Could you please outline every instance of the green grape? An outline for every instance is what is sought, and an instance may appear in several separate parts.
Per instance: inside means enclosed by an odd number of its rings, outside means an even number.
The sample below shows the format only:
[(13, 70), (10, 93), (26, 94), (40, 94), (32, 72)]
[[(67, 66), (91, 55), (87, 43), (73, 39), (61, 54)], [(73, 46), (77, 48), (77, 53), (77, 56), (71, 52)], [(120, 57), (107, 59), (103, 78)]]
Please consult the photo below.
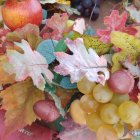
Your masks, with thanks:
[(118, 105), (119, 105), (125, 101), (129, 101), (129, 95), (127, 94), (122, 94), (124, 95), (118, 94), (114, 94), (111, 100), (111, 103)]
[(107, 103), (109, 104), (105, 104), (105, 105), (101, 107), (100, 114), (101, 119), (106, 123), (109, 124), (114, 124), (118, 123), (119, 119), (119, 117), (117, 113), (117, 109), (118, 109), (116, 105), (111, 103)]
[(70, 114), (74, 122), (81, 125), (85, 125), (86, 123), (86, 114), (80, 106), (80, 102), (77, 98), (77, 100), (74, 100), (71, 105), (69, 110), (70, 112)]
[(88, 114), (86, 117), (86, 123), (88, 128), (92, 131), (96, 132), (100, 126), (103, 126), (101, 125), (105, 124), (100, 118), (97, 113), (91, 113), (93, 114)]
[(92, 97), (94, 96), (88, 95), (83, 95), (80, 100), (80, 103), (81, 107), (85, 112), (90, 113), (96, 112), (97, 108), (99, 107), (99, 103)]
[(107, 87), (109, 86), (104, 85), (106, 86), (104, 86), (100, 84), (98, 84), (98, 86), (97, 84), (93, 90), (93, 96), (97, 101), (101, 103), (105, 103), (109, 102), (112, 98), (113, 96), (113, 92)]
[(140, 110), (139, 106), (135, 103), (131, 101), (126, 101), (124, 102), (120, 105), (118, 109), (118, 113), (121, 119), (125, 122), (129, 124), (130, 124), (138, 120), (140, 116)]
[(95, 87), (96, 83), (95, 82), (91, 82), (85, 77), (77, 83), (77, 86), (80, 92), (84, 94), (91, 94), (94, 87)]
[(117, 124), (116, 124), (112, 127), (114, 128), (116, 132), (118, 137), (120, 138), (123, 137), (124, 133), (124, 128), (123, 124), (119, 123)]

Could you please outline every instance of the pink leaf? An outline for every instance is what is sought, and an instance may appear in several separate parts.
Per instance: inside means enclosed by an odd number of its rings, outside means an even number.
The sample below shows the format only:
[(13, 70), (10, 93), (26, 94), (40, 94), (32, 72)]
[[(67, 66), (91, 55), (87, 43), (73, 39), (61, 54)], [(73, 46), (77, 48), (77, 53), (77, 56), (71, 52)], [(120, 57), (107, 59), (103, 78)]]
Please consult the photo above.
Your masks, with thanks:
[(81, 126), (76, 124), (71, 120), (67, 120), (61, 124), (65, 127), (65, 130), (61, 132), (58, 136), (61, 140), (96, 140), (96, 136), (94, 132), (90, 131), (86, 126)]
[(41, 32), (41, 37), (42, 35), (44, 39), (46, 39), (51, 38), (55, 40), (59, 40), (63, 38), (63, 33), (65, 30), (69, 16), (65, 13), (61, 14), (56, 13), (49, 19), (47, 19), (46, 24), (46, 25)]
[[(74, 41), (67, 39), (65, 41), (68, 47), (73, 53), (73, 55), (70, 55), (63, 52), (56, 52), (55, 55), (60, 64), (57, 66), (56, 66), (54, 70), (58, 73), (65, 76), (66, 75), (70, 75), (71, 77), (71, 81), (72, 83), (77, 82), (83, 78), (85, 76), (91, 81), (97, 82), (102, 84), (106, 83), (105, 82), (109, 77), (109, 72), (107, 69), (107, 61), (104, 56), (99, 57), (95, 51), (91, 48), (87, 49), (89, 50), (87, 51), (84, 45), (83, 40), (82, 38), (78, 38)], [(98, 73), (101, 72), (101, 74)]]
[(104, 23), (107, 27), (107, 29), (101, 30), (102, 29), (98, 30), (97, 31), (97, 36), (98, 34), (101, 38), (100, 37), (101, 41), (105, 42), (109, 42), (110, 38), (110, 33), (113, 31), (121, 31), (124, 27), (125, 29), (125, 25), (128, 17), (127, 12), (123, 12), (121, 16), (120, 17), (119, 12), (118, 10), (114, 10), (112, 11), (110, 16), (106, 16), (104, 19)]
[(76, 18), (74, 25), (73, 26), (73, 30), (81, 34), (83, 34), (86, 29), (85, 22), (86, 21), (82, 18), (78, 18), (77, 20)]
[(53, 76), (52, 72), (48, 69), (48, 65), (46, 60), (41, 54), (36, 51), (33, 51), (29, 45), (25, 40), (21, 40), (23, 41), (20, 43), (14, 43), (18, 46), (22, 49), (23, 49), (24, 53), (25, 54), (22, 54), (14, 50), (9, 50), (7, 53), (7, 55), (9, 59), (9, 63), (5, 65), (5, 70), (10, 74), (16, 73), (16, 81), (22, 81), (26, 79), (27, 77), (31, 77), (35, 86), (37, 86), (39, 89), (44, 90), (45, 86), (45, 82), (46, 83), (42, 74), (43, 73), (47, 79), (51, 82), (53, 78)]

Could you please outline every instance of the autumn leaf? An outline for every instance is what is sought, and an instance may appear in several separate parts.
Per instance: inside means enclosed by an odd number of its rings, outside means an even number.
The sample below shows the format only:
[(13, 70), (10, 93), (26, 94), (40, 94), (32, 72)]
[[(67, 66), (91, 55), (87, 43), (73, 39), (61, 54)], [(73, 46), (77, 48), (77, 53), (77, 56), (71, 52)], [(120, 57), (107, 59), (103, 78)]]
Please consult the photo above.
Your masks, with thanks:
[(56, 3), (63, 4), (70, 5), (70, 1), (68, 0), (40, 0), (41, 5), (42, 4), (47, 4), (48, 3), (52, 4)]
[(67, 120), (63, 122), (62, 121), (62, 126), (65, 128), (64, 131), (63, 131), (58, 135), (58, 139), (59, 138), (62, 140), (96, 140), (96, 136), (94, 132), (90, 131), (86, 126), (82, 126), (78, 125), (71, 120), (69, 119)]
[(70, 38), (73, 40), (77, 39), (78, 38), (83, 38), (85, 46), (88, 50), (88, 48), (93, 48), (96, 52), (98, 55), (102, 55), (108, 52), (109, 52), (110, 48), (111, 48), (112, 44), (108, 43), (104, 43), (101, 41), (100, 41), (98, 37), (94, 37), (87, 35), (84, 34), (82, 35), (78, 33), (74, 32), (72, 37)]
[(131, 19), (135, 21), (136, 23), (140, 23), (140, 10), (135, 7), (134, 5), (131, 5), (124, 8), (129, 12)]
[(36, 25), (30, 24), (26, 24), (24, 27), (16, 29), (16, 30), (7, 34), (6, 37), (7, 41), (16, 42), (21, 42), (22, 38), (23, 39), (29, 42), (29, 43), (33, 50), (35, 50), (38, 45), (42, 40), (40, 36), (39, 37), (40, 30), (39, 32), (39, 27)]
[(8, 59), (6, 55), (0, 55), (0, 85), (2, 85), (3, 83), (3, 85), (7, 84), (11, 84), (15, 82), (15, 75), (14, 74), (10, 75), (6, 72), (5, 71), (3, 68), (3, 65), (8, 62)]
[[(91, 81), (95, 81), (99, 83), (104, 84), (105, 82), (109, 77), (109, 72), (107, 69), (107, 62), (105, 58), (103, 56), (99, 57), (93, 49), (89, 48), (88, 51), (86, 49), (83, 42), (83, 39), (79, 38), (78, 38), (74, 41), (68, 39), (67, 38), (65, 42), (70, 50), (71, 51), (73, 52), (73, 55), (70, 55), (63, 52), (56, 52), (55, 55), (60, 64), (59, 65), (55, 67), (54, 71), (58, 73), (63, 76), (70, 75), (72, 83), (77, 82), (85, 76)], [(100, 72), (104, 74), (99, 74)]]
[(31, 79), (27, 79), (27, 80), (15, 84), (7, 88), (3, 91), (0, 93), (0, 97), (3, 99), (2, 104), (2, 109), (6, 110), (5, 119), (5, 135), (6, 135), (24, 127), (27, 125), (31, 125), (38, 117), (35, 114), (33, 110), (33, 106), (37, 101), (45, 99), (44, 98), (44, 94), (39, 90), (35, 87), (34, 87)]
[(75, 31), (81, 34), (83, 34), (86, 29), (86, 24), (84, 19), (83, 18), (80, 18), (76, 19), (74, 24), (73, 27), (73, 31)]
[(133, 64), (134, 63), (135, 63), (138, 56), (139, 56), (140, 52), (140, 39), (136, 38), (136, 37), (122, 32), (116, 31), (115, 31), (111, 33), (111, 43), (113, 43), (116, 47), (121, 49), (121, 51), (117, 53), (114, 54), (112, 58), (113, 63), (112, 72), (113, 72), (121, 68), (122, 68), (121, 62), (123, 62), (127, 59), (130, 58)]
[(140, 91), (140, 68), (137, 64), (136, 66), (132, 64), (127, 61), (126, 60), (123, 64), (127, 69), (128, 67), (129, 72), (135, 77), (139, 78), (138, 87)]
[(50, 39), (50, 38), (55, 40), (59, 40), (63, 38), (63, 32), (64, 32), (67, 25), (67, 23), (69, 16), (68, 17), (67, 13), (59, 14), (60, 13), (56, 13), (49, 19), (47, 19), (46, 24), (46, 26), (42, 29), (41, 33), (40, 33), (44, 40), (45, 39)]
[(99, 29), (97, 30), (97, 34), (100, 38), (101, 41), (105, 42), (109, 42), (110, 40), (110, 35), (112, 31), (120, 31), (124, 29), (125, 27), (126, 21), (128, 17), (127, 12), (123, 12), (122, 15), (119, 15), (119, 11), (117, 10), (112, 10), (111, 14), (109, 15), (111, 16), (108, 16), (104, 17), (104, 23), (107, 27), (107, 29)]
[(48, 68), (48, 64), (46, 60), (41, 54), (36, 51), (32, 51), (32, 50), (28, 43), (24, 40), (23, 39), (21, 43), (14, 43), (18, 46), (22, 49), (23, 49), (24, 53), (25, 54), (22, 54), (14, 50), (9, 50), (7, 53), (8, 60), (9, 60), (7, 64), (6, 63), (4, 69), (10, 74), (16, 74), (15, 80), (18, 81), (22, 81), (26, 79), (27, 77), (31, 77), (33, 80), (34, 85), (38, 87), (40, 90), (44, 90), (46, 82), (42, 74), (44, 74), (45, 78), (47, 78), (48, 82), (51, 82), (53, 78), (53, 74), (52, 73)]

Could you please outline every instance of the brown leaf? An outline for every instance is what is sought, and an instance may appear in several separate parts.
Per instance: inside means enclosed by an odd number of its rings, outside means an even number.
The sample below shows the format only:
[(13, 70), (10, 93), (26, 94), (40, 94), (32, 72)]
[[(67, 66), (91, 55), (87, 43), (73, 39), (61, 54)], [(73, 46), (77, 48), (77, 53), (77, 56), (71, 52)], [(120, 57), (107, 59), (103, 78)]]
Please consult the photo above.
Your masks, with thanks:
[(1, 92), (0, 97), (3, 99), (2, 104), (2, 108), (6, 110), (5, 119), (5, 135), (6, 135), (24, 127), (27, 125), (31, 125), (38, 117), (35, 114), (33, 110), (33, 106), (37, 101), (42, 100), (45, 98), (43, 93), (40, 90), (33, 86), (33, 83), (31, 79), (27, 79), (27, 80), (15, 84), (9, 87), (5, 90)]
[(9, 75), (8, 73), (4, 71), (3, 67), (3, 63), (4, 64), (8, 62), (8, 57), (7, 59), (6, 55), (0, 55), (0, 84), (6, 85), (4, 84), (14, 83), (15, 81), (15, 77), (13, 73), (13, 75)]
[(39, 35), (39, 27), (36, 25), (30, 24), (25, 25), (23, 28), (20, 28), (16, 30), (13, 32), (11, 32), (6, 35), (7, 41), (15, 42), (19, 42), (23, 39), (28, 41), (31, 46), (33, 50), (36, 49), (36, 48), (38, 45), (42, 40), (42, 39)]

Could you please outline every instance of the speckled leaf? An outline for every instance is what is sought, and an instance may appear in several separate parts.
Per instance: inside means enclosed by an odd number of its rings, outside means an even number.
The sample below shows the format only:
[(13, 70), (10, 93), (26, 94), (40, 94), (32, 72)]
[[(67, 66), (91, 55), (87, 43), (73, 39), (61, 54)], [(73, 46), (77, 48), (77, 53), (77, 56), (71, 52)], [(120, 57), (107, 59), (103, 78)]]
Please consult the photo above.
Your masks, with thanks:
[(75, 39), (79, 37), (83, 38), (85, 46), (88, 50), (88, 48), (93, 48), (99, 56), (100, 55), (107, 53), (110, 49), (112, 45), (113, 44), (106, 44), (100, 41), (99, 38), (95, 37), (92, 37), (88, 35), (81, 35), (75, 32), (71, 38), (72, 39), (74, 40)]

